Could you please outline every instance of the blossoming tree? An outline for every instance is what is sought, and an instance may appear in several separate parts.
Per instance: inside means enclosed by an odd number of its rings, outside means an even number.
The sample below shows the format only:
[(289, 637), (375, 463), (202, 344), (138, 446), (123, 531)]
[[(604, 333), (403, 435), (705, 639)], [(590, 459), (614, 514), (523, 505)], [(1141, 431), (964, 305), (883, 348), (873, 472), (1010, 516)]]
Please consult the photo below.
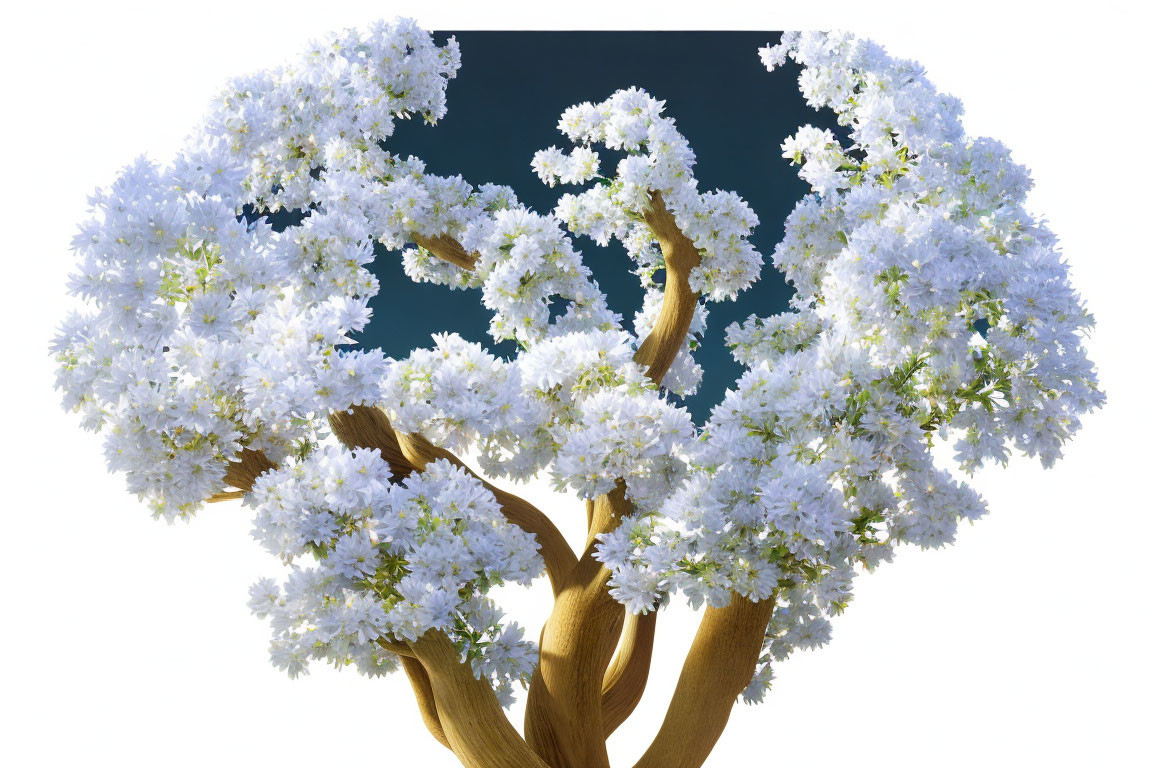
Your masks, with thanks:
[[(853, 141), (844, 147), (831, 132), (802, 126), (782, 147), (813, 191), (796, 205), (772, 258), (796, 291), (790, 311), (732, 325), (726, 343), (746, 371), (700, 426), (667, 393), (691, 394), (703, 373), (693, 359), (711, 302), (731, 300), (758, 278), (764, 260), (747, 239), (758, 218), (734, 191), (699, 191), (691, 146), (655, 98), (635, 87), (564, 111), (558, 126), (573, 146), (537, 151), (531, 163), (545, 184), (585, 185), (544, 214), (528, 210), (507, 187), (433, 175), (388, 145), (396, 118), (444, 116), (446, 87), (461, 63), (455, 40), (439, 46), (412, 22), (402, 20), (328, 38), (291, 65), (232, 82), (177, 160), (164, 168), (140, 159), (93, 197), (94, 215), (74, 240), (81, 262), (70, 287), (83, 301), (53, 344), (66, 405), (106, 436), (107, 463), (166, 520), (188, 517), (204, 503), (240, 499), (254, 511), (253, 534), (289, 568), (282, 581), (264, 580), (251, 588), (251, 609), (272, 622), (272, 663), (296, 676), (318, 659), (378, 676), (403, 668), (430, 732), (467, 766), (607, 767), (606, 739), (631, 713), (643, 694), (660, 607), (678, 595), (704, 612), (664, 721), (638, 767), (700, 766), (719, 737), (735, 700), (761, 700), (777, 661), (828, 641), (830, 617), (845, 609), (856, 573), (889, 560), (897, 543), (937, 547), (952, 541), (958, 521), (983, 515), (981, 498), (933, 460), (933, 444), (948, 440), (964, 470), (1007, 460), (1012, 447), (1049, 465), (1102, 396), (1080, 342), (1091, 321), (1071, 287), (1053, 235), (1022, 207), (1030, 179), (999, 142), (965, 137), (956, 99), (936, 93), (919, 68), (849, 34), (790, 34), (760, 53), (769, 70), (793, 57), (809, 104), (833, 110)], [(490, 335), (519, 346), (511, 360), (448, 333), (399, 361), (350, 346), (379, 287), (368, 268), (377, 245), (400, 252), (410, 278), (476, 291), (491, 315)], [(573, 243), (573, 236), (624, 243), (647, 298), (630, 324), (613, 312)], [(465, 466), (464, 453), (494, 482), (546, 474), (587, 502), (587, 540), (574, 551), (546, 513)], [(501, 583), (529, 584), (546, 573), (555, 605), (536, 644), (504, 617), (489, 592)], [(528, 688), (523, 737), (502, 712), (519, 684)], [(601, 168), (599, 146), (624, 154), (614, 171)], [(297, 224), (273, 228), (268, 216), (295, 211)]]

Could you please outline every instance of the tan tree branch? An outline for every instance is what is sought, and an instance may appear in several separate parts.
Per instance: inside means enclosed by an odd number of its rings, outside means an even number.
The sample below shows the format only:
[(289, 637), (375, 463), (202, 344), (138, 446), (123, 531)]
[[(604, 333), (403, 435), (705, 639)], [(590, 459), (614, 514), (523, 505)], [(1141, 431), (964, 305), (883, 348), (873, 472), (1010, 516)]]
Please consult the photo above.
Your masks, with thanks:
[(226, 484), (238, 490), (218, 492), (206, 500), (211, 503), (241, 498), (250, 491), (259, 475), (268, 470), (275, 469), (276, 465), (268, 459), (262, 451), (243, 448), (230, 464), (223, 478)]
[(602, 686), (602, 705), (604, 737), (610, 736), (631, 714), (643, 696), (651, 664), (657, 615), (656, 610), (645, 614), (630, 614), (626, 616), (617, 652), (605, 674)]
[(479, 259), (479, 255), (475, 253), (466, 251), (460, 243), (448, 235), (440, 235), (433, 237), (428, 237), (418, 234), (413, 234), (413, 242), (441, 259), (469, 271), (473, 271)]
[(775, 597), (757, 603), (734, 593), (730, 603), (724, 608), (709, 607), (705, 612), (682, 669), (680, 677), (661, 728), (649, 748), (634, 768), (700, 768), (723, 732), (737, 697), (751, 680), (761, 653), (765, 634), (775, 603)]
[[(407, 675), (413, 690), (421, 716), (428, 730), (434, 738), (447, 748), (452, 749), (441, 723), (434, 697), (430, 679), (421, 662), (413, 655), (401, 655), (401, 662)], [(408, 649), (409, 654), (413, 653)]]
[[(391, 467), (395, 478), (403, 479), (415, 471), (421, 471), (429, 462), (444, 459), (474, 475), (473, 471), (451, 452), (434, 445), (421, 435), (398, 432), (394, 430), (384, 412), (375, 407), (357, 406), (346, 412), (332, 413), (330, 423), (336, 436), (346, 445), (378, 449)], [(563, 535), (551, 520), (540, 510), (522, 498), (497, 487), (481, 478), (484, 484), (494, 495), (508, 521), (536, 537), (554, 592), (558, 590), (565, 576), (575, 565), (576, 557)]]
[(348, 410), (334, 412), (329, 415), (329, 423), (335, 436), (348, 448), (365, 448), (378, 450), (391, 469), (393, 482), (401, 481), (423, 468), (414, 466), (405, 455), (400, 446), (398, 435), (392, 426), (386, 414), (378, 408), (367, 406), (354, 406)]
[(384, 639), (382, 636), (375, 641), (381, 648), (401, 657), (414, 658), (414, 654), (406, 643)]
[(665, 262), (665, 281), (663, 301), (654, 328), (639, 348), (635, 356), (636, 362), (646, 367), (649, 378), (659, 384), (680, 350), (689, 330), (699, 299), (699, 293), (692, 290), (689, 284), (689, 274), (701, 261), (700, 254), (692, 242), (679, 229), (672, 214), (667, 210), (659, 191), (651, 194), (651, 207), (644, 215), (644, 220), (658, 240)]
[[(601, 700), (602, 683), (624, 622), (624, 608), (607, 593), (611, 571), (593, 558), (595, 540), (590, 538), (588, 546), (557, 596), (553, 611), (541, 634), (540, 658), (529, 689), (524, 734), (530, 746), (553, 768), (608, 768)], [(624, 481), (618, 481), (613, 491), (596, 499), (593, 506), (592, 531), (610, 531), (633, 510), (626, 497)]]
[(439, 722), (449, 746), (466, 768), (550, 768), (535, 755), (508, 720), (487, 680), (474, 677), (470, 663), (460, 660), (460, 655), (449, 638), (440, 630), (431, 630), (410, 645), (427, 675)]
[[(631, 673), (625, 687), (611, 700), (612, 710), (604, 708), (603, 681), (624, 622), (624, 609), (607, 591), (611, 572), (592, 557), (598, 535), (612, 531), (632, 510), (623, 481), (618, 481), (613, 491), (594, 500), (591, 509), (586, 549), (560, 593), (541, 636), (540, 659), (529, 690), (525, 727), (527, 743), (554, 768), (608, 768), (605, 738), (637, 704), (647, 678), (647, 665)], [(659, 242), (665, 261), (666, 280), (663, 303), (653, 329), (633, 357), (658, 385), (674, 360), (686, 338), (700, 296), (689, 287), (689, 274), (700, 262), (700, 254), (691, 241), (680, 231), (658, 192), (653, 192), (651, 208), (643, 217)]]

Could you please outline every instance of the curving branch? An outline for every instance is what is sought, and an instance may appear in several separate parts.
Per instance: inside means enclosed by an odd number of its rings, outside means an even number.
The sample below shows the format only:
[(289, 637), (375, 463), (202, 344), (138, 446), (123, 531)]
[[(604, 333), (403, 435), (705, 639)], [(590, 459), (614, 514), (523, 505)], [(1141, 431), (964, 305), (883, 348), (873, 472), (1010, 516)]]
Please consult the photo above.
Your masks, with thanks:
[[(602, 683), (624, 623), (624, 608), (607, 592), (611, 571), (593, 558), (595, 540), (590, 536), (589, 543), (576, 566), (565, 582), (541, 635), (540, 658), (529, 689), (524, 733), (529, 744), (552, 768), (608, 768), (602, 705)], [(613, 491), (597, 498), (593, 505), (592, 531), (610, 531), (633, 510), (626, 497), (624, 481), (618, 481)]]
[(479, 255), (473, 252), (466, 251), (460, 243), (448, 235), (439, 235), (431, 238), (420, 234), (413, 234), (413, 242), (441, 259), (469, 271), (473, 271), (479, 259)]
[(617, 652), (605, 674), (602, 686), (602, 707), (605, 739), (611, 735), (631, 714), (643, 696), (651, 664), (657, 615), (656, 610), (643, 614), (630, 614), (626, 616)]
[[(378, 449), (392, 469), (394, 477), (402, 480), (414, 472), (421, 471), (429, 462), (444, 459), (478, 477), (468, 466), (452, 453), (433, 444), (421, 435), (396, 432), (385, 413), (377, 407), (355, 406), (350, 411), (333, 413), (329, 420), (335, 434), (345, 445)], [(577, 564), (575, 555), (560, 531), (544, 513), (524, 499), (497, 487), (480, 477), (486, 488), (492, 492), (508, 521), (536, 537), (554, 593), (558, 591), (565, 576)]]
[(389, 640), (383, 637), (379, 637), (375, 642), (383, 649), (403, 658), (414, 658), (414, 655), (409, 646), (403, 642)]
[(706, 610), (682, 669), (680, 677), (661, 728), (648, 749), (634, 768), (700, 768), (723, 732), (737, 697), (751, 680), (763, 646), (764, 636), (775, 605), (775, 597), (756, 602), (734, 593), (729, 604), (722, 608), (710, 607)]
[(361, 447), (378, 450), (382, 458), (390, 465), (393, 481), (401, 481), (408, 478), (413, 472), (420, 471), (406, 457), (400, 447), (398, 436), (384, 412), (378, 408), (360, 405), (351, 407), (348, 411), (333, 412), (329, 416), (329, 422), (334, 434), (346, 447), (353, 448)]
[(223, 478), (225, 483), (236, 490), (217, 493), (206, 500), (211, 503), (242, 498), (253, 486), (258, 476), (267, 471), (277, 467), (262, 451), (243, 448), (230, 464)]
[(444, 731), (438, 712), (434, 697), (431, 683), (428, 674), (419, 660), (414, 656), (412, 651), (405, 646), (408, 655), (401, 655), (401, 662), (408, 677), (414, 693), (421, 716), (428, 730), (435, 739), (447, 748), (452, 748)]
[(459, 653), (448, 637), (438, 630), (432, 630), (410, 645), (427, 675), (432, 696), (436, 704), (437, 718), (449, 747), (467, 768), (550, 768), (535, 755), (508, 720), (487, 680), (475, 678), (470, 663), (461, 661)]
[(664, 258), (666, 276), (663, 300), (658, 318), (652, 331), (640, 346), (635, 356), (635, 362), (647, 367), (647, 376), (657, 383), (661, 381), (679, 352), (688, 332), (701, 295), (689, 286), (689, 276), (693, 268), (701, 263), (701, 256), (693, 243), (679, 229), (672, 214), (666, 209), (661, 194), (657, 191), (651, 193), (651, 208), (644, 213), (644, 220), (658, 240)]
[[(525, 726), (526, 740), (554, 768), (608, 768), (605, 739), (637, 705), (647, 678), (647, 662), (629, 672), (622, 688), (610, 697), (611, 710), (605, 704), (603, 682), (624, 623), (624, 608), (607, 592), (611, 572), (592, 557), (599, 534), (609, 532), (634, 511), (621, 479), (612, 491), (596, 499), (589, 508), (589, 526), (585, 551), (561, 590), (540, 638), (540, 659), (529, 690)], [(633, 359), (647, 369), (648, 376), (658, 385), (677, 355), (687, 335), (700, 296), (687, 284), (690, 271), (700, 263), (700, 254), (691, 241), (680, 231), (657, 190), (653, 192), (651, 209), (644, 214), (646, 222), (659, 241), (666, 267), (664, 301), (652, 332), (641, 345)]]

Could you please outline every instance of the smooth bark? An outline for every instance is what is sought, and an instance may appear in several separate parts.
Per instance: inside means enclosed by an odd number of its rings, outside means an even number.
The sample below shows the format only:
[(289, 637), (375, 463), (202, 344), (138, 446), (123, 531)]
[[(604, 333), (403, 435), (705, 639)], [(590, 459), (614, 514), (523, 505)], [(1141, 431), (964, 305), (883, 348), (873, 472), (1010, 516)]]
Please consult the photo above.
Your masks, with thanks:
[[(346, 412), (333, 413), (329, 419), (334, 432), (345, 445), (378, 449), (392, 469), (394, 481), (400, 481), (414, 472), (421, 471), (431, 460), (444, 459), (474, 475), (473, 471), (452, 453), (434, 445), (421, 435), (394, 431), (385, 413), (377, 407), (356, 406)], [(576, 557), (560, 531), (544, 513), (524, 499), (480, 479), (494, 495), (508, 521), (536, 537), (554, 592), (559, 588), (559, 582), (575, 565)]]
[(608, 737), (629, 717), (642, 698), (648, 678), (653, 651), (657, 612), (652, 610), (646, 614), (627, 614), (617, 652), (605, 674), (602, 686), (602, 704), (604, 736)]
[[(593, 558), (594, 540), (590, 538), (590, 543), (556, 597), (554, 607), (541, 635), (539, 661), (529, 689), (525, 726), (525, 737), (534, 750), (553, 768), (604, 768), (608, 766), (602, 706), (602, 682), (625, 620), (623, 606), (612, 598), (607, 587), (612, 572)], [(610, 531), (633, 509), (625, 497), (625, 484), (619, 480), (614, 490), (596, 499), (593, 508), (593, 531)]]
[[(607, 593), (611, 572), (592, 557), (599, 534), (610, 532), (633, 511), (623, 481), (618, 481), (613, 491), (595, 499), (590, 511), (587, 545), (576, 567), (557, 595), (553, 611), (542, 632), (538, 665), (529, 692), (525, 724), (526, 740), (553, 768), (609, 768), (605, 742), (610, 731), (603, 704), (603, 680), (623, 626), (624, 608)], [(699, 297), (689, 286), (689, 274), (700, 262), (700, 253), (678, 228), (658, 191), (652, 193), (651, 207), (643, 216), (661, 246), (666, 274), (663, 302), (653, 330), (638, 349), (634, 359), (645, 368), (650, 379), (658, 385), (680, 350), (690, 327)], [(615, 718), (628, 707), (622, 707), (611, 714)], [(613, 702), (614, 708), (628, 701)]]
[(549, 768), (532, 751), (507, 719), (487, 679), (476, 679), (469, 663), (460, 659), (460, 655), (449, 638), (437, 629), (424, 634), (420, 639), (410, 644), (416, 656), (427, 673), (439, 720), (449, 746), (466, 768)]
[(693, 268), (700, 264), (701, 257), (695, 246), (679, 229), (672, 214), (666, 209), (660, 193), (654, 191), (650, 210), (644, 214), (644, 220), (658, 240), (665, 262), (665, 281), (663, 301), (653, 330), (640, 346), (635, 357), (636, 362), (646, 367), (649, 378), (659, 383), (677, 356), (689, 331), (700, 296), (689, 286), (689, 276)]
[(451, 749), (451, 745), (448, 740), (441, 723), (430, 680), (428, 675), (420, 661), (414, 656), (401, 656), (401, 662), (407, 675), (415, 696), (420, 713), (426, 727), (433, 737), (444, 746)]
[(757, 602), (734, 593), (730, 602), (725, 608), (707, 607), (684, 665), (660, 731), (634, 768), (700, 768), (723, 732), (736, 699), (751, 680), (762, 651), (764, 637), (775, 603), (775, 598)]
[(441, 259), (469, 271), (474, 270), (479, 259), (479, 255), (465, 250), (456, 240), (447, 235), (441, 235), (429, 237), (418, 234), (413, 234), (413, 241), (419, 246)]

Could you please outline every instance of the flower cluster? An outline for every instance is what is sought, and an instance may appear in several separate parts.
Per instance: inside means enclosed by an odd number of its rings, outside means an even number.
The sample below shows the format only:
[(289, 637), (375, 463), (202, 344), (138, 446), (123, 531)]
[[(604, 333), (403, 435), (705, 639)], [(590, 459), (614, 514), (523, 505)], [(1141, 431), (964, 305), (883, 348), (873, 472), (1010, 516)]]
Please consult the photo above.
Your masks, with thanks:
[(234, 154), (246, 159), (248, 196), (262, 209), (305, 209), (317, 202), (315, 170), (334, 164), (342, 154), (352, 155), (344, 162), (385, 155), (376, 145), (393, 134), (396, 119), (417, 115), (433, 123), (446, 113), (445, 85), (460, 68), (460, 50), (454, 38), (442, 47), (435, 45), (431, 36), (412, 21), (403, 19), (390, 23), (378, 23), (364, 32), (349, 30), (313, 44), (292, 64), (235, 80), (217, 99), (208, 122), (210, 130), (227, 138)]
[(581, 498), (591, 499), (611, 491), (619, 479), (626, 481), (627, 495), (640, 509), (653, 509), (685, 473), (685, 463), (677, 454), (679, 449), (694, 438), (695, 429), (686, 410), (672, 405), (651, 389), (636, 395), (618, 389), (598, 391), (581, 403), (579, 422), (563, 431), (553, 471), (559, 482), (574, 489)]
[(701, 264), (693, 270), (689, 280), (694, 289), (717, 301), (733, 298), (758, 278), (763, 259), (746, 239), (759, 220), (737, 194), (725, 191), (699, 192), (692, 171), (696, 158), (686, 139), (677, 131), (674, 120), (663, 116), (664, 104), (637, 87), (617, 92), (604, 102), (579, 104), (564, 111), (558, 127), (576, 146), (568, 155), (554, 147), (536, 153), (532, 166), (545, 183), (582, 183), (597, 177), (599, 157), (591, 147), (597, 144), (626, 153), (617, 165), (616, 176), (577, 195), (565, 194), (555, 210), (573, 233), (587, 235), (604, 245), (614, 236), (625, 245), (649, 287), (651, 274), (662, 266), (654, 233), (643, 223), (643, 213), (650, 208), (652, 193), (659, 193), (680, 229), (700, 250)]
[(626, 480), (627, 497), (644, 509), (653, 509), (681, 478), (685, 467), (679, 448), (694, 439), (695, 430), (686, 411), (669, 403), (633, 359), (637, 342), (628, 334), (619, 331), (574, 333), (558, 336), (529, 350), (518, 359), (524, 400), (535, 408), (543, 408), (555, 458), (551, 473), (558, 488), (570, 487), (586, 500), (611, 490), (618, 480)]
[(494, 357), (454, 335), (438, 337), (435, 350), (416, 350), (408, 359), (394, 364), (384, 386), (388, 397), (384, 406), (401, 429), (439, 437), (460, 450), (476, 446), (484, 470), (493, 475), (528, 478), (537, 474), (553, 460), (568, 431), (580, 422), (580, 404), (596, 392), (611, 390), (628, 393), (651, 390), (651, 384), (632, 360), (636, 342), (627, 332), (594, 330), (557, 334), (529, 348), (511, 363)]
[(582, 498), (592, 498), (612, 489), (618, 480), (626, 480), (629, 499), (652, 510), (682, 478), (687, 466), (681, 449), (694, 440), (695, 430), (686, 411), (667, 402), (634, 361), (635, 339), (623, 331), (579, 331), (555, 335), (531, 347), (511, 363), (495, 358), (455, 335), (438, 336), (436, 349), (419, 350), (391, 367), (384, 385), (386, 408), (398, 429), (418, 432), (457, 451), (477, 446), (482, 465), (489, 474), (522, 478), (531, 477), (550, 464), (557, 487), (573, 487)]
[[(444, 113), (444, 87), (459, 65), (454, 40), (441, 48), (411, 22), (402, 21), (333, 37), (315, 45), (293, 65), (236, 81), (219, 99), (212, 114), (171, 167), (161, 168), (142, 159), (126, 169), (111, 187), (92, 196), (94, 215), (73, 241), (82, 262), (70, 288), (86, 305), (65, 323), (53, 345), (66, 406), (82, 411), (86, 427), (106, 430), (109, 466), (126, 473), (130, 489), (148, 499), (156, 513), (170, 519), (192, 513), (203, 500), (222, 490), (230, 462), (242, 448), (264, 451), (273, 461), (306, 451), (324, 437), (327, 413), (378, 399), (385, 364), (380, 351), (348, 351), (352, 333), (362, 330), (369, 318), (367, 303), (379, 286), (366, 268), (373, 251), (355, 217), (347, 215), (318, 169), (352, 145), (364, 156), (382, 152), (376, 144), (391, 134), (394, 117), (417, 113), (432, 121)], [(278, 232), (255, 214), (283, 208), (303, 211), (301, 223)]]
[[(557, 127), (576, 145), (567, 154), (554, 146), (536, 153), (531, 166), (545, 183), (580, 184), (594, 179), (601, 182), (578, 194), (564, 194), (554, 211), (573, 234), (586, 235), (603, 246), (615, 237), (626, 247), (647, 294), (635, 323), (637, 335), (649, 332), (663, 298), (663, 288), (654, 275), (665, 266), (657, 238), (645, 219), (656, 193), (674, 218), (677, 228), (697, 247), (701, 262), (688, 274), (690, 287), (715, 302), (733, 298), (758, 278), (763, 260), (747, 239), (759, 219), (736, 193), (725, 191), (699, 192), (692, 170), (696, 158), (686, 139), (677, 131), (674, 120), (663, 116), (664, 104), (637, 88), (618, 91), (604, 102), (577, 104), (564, 112)], [(688, 339), (674, 361), (664, 386), (684, 396), (693, 393), (703, 372), (690, 355), (704, 329), (705, 312), (701, 311), (692, 329), (693, 338)], [(599, 177), (600, 158), (593, 145), (624, 153), (613, 178)]]
[(523, 641), (517, 624), (502, 625), (500, 613), (485, 595), (491, 587), (507, 582), (528, 584), (543, 568), (533, 537), (505, 521), (493, 496), (478, 479), (440, 459), (400, 483), (391, 483), (391, 470), (377, 451), (328, 447), (260, 477), (248, 501), (255, 508), (254, 537), (293, 569), (282, 587), (267, 578), (253, 587), (251, 605), (258, 615), (270, 617), (274, 635), (271, 654), (274, 663), (294, 676), (305, 670), (309, 659), (325, 660), (339, 666), (353, 664), (368, 674), (387, 673), (394, 665), (394, 656), (377, 641), (415, 640), (431, 629), (445, 631), (474, 662), (475, 673), (489, 677), (500, 691), (509, 692), (512, 681), (526, 682), (534, 662), (534, 644)]
[[(619, 327), (619, 317), (609, 310), (605, 298), (555, 217), (520, 209), (501, 211), (490, 217), (478, 220), (462, 235), (461, 244), (481, 256), (476, 269), (483, 286), (483, 302), (493, 313), (490, 332), (497, 340), (514, 339), (527, 346), (551, 335), (586, 330), (607, 330)], [(568, 302), (566, 314), (552, 318), (551, 308), (555, 296)]]
[(728, 329), (728, 343), (748, 371), (712, 414), (692, 455), (693, 472), (655, 515), (637, 515), (603, 539), (598, 556), (613, 569), (613, 593), (633, 610), (650, 610), (670, 591), (682, 591), (693, 603), (725, 604), (731, 593), (777, 601), (760, 669), (745, 697), (757, 701), (771, 677), (770, 661), (827, 641), (832, 617), (849, 602), (855, 569), (888, 560), (897, 542), (936, 548), (953, 540), (959, 521), (983, 515), (983, 503), (971, 489), (933, 463), (933, 438), (953, 438), (961, 466), (969, 471), (987, 460), (1006, 461), (1010, 444), (1050, 465), (1085, 414), (1104, 400), (1080, 341), (1092, 322), (1071, 287), (1053, 235), (1023, 208), (1028, 176), (995, 141), (964, 137), (956, 100), (936, 93), (915, 64), (891, 59), (878, 46), (850, 35), (787, 34), (781, 46), (761, 52), (769, 66), (791, 56), (804, 66), (800, 84), (811, 105), (833, 109), (855, 143), (843, 148), (832, 133), (805, 126), (781, 147), (814, 189), (794, 210), (773, 259), (796, 289), (793, 311), (771, 318), (753, 317)]
[[(187, 167), (208, 164), (200, 149), (192, 149), (167, 171), (142, 160), (125, 170), (114, 185), (92, 197), (97, 216), (83, 227), (73, 243), (83, 262), (72, 280), (72, 291), (87, 303), (62, 326), (53, 346), (58, 364), (58, 386), (65, 391), (65, 406), (81, 411), (86, 427), (105, 430), (109, 468), (125, 472), (130, 489), (148, 499), (156, 514), (170, 519), (190, 513), (206, 498), (221, 490), (229, 463), (242, 447), (262, 450), (275, 459), (314, 441), (326, 412), (376, 398), (384, 362), (380, 353), (342, 350), (368, 320), (367, 298), (375, 286), (370, 278), (341, 290), (322, 268), (312, 272), (295, 271), (296, 246), (261, 222), (248, 225), (236, 215), (239, 191), (210, 185), (205, 193), (186, 188)], [(342, 247), (341, 263), (362, 263), (366, 257), (361, 249)]]
[(415, 349), (408, 358), (392, 364), (384, 381), (382, 400), (387, 403), (394, 427), (404, 432), (420, 433), (435, 443), (453, 451), (464, 451), (477, 437), (511, 429), (520, 415), (515, 395), (518, 385), (515, 368), (489, 354), (478, 344), (467, 342), (455, 333), (434, 335), (435, 349)]

